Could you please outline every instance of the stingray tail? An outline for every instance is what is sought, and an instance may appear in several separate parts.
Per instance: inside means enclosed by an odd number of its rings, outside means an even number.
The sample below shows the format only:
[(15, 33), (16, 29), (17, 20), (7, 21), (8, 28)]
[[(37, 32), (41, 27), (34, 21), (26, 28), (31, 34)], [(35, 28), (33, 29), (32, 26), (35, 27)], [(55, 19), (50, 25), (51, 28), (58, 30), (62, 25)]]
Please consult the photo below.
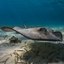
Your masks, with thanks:
[(1, 27), (0, 29), (6, 32), (10, 32), (14, 31), (13, 27)]

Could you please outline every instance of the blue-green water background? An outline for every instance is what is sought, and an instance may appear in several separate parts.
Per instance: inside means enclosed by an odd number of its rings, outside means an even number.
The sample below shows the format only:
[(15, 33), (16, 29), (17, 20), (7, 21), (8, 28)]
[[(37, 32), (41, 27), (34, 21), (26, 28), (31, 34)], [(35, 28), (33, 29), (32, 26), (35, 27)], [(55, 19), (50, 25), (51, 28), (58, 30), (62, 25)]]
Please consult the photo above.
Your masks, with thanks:
[(64, 24), (64, 0), (0, 0), (0, 26), (21, 26), (25, 25), (28, 26), (63, 26)]

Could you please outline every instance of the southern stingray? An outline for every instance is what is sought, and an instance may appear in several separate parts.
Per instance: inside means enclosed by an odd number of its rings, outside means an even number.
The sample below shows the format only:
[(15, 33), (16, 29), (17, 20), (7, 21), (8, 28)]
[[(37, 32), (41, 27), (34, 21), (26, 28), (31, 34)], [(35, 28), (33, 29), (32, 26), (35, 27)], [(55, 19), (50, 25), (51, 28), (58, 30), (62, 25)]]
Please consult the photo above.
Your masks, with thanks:
[(49, 29), (42, 27), (29, 28), (14, 27), (13, 28), (11, 27), (1, 27), (2, 30), (7, 31), (14, 31), (20, 34), (29, 39), (36, 40), (49, 41), (62, 41), (62, 33), (59, 31), (55, 31), (51, 29)]

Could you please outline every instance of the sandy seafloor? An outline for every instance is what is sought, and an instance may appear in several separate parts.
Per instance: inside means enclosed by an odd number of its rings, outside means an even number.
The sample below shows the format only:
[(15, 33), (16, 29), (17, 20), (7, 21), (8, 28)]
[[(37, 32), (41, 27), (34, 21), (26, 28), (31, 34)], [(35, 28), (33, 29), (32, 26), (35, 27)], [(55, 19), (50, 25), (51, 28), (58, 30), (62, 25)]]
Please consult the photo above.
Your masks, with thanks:
[[(25, 44), (24, 42), (20, 43), (13, 45), (15, 44), (10, 44), (8, 38), (10, 37), (10, 33), (8, 34), (9, 36), (4, 39), (3, 37), (0, 37), (0, 64), (13, 64), (15, 63), (14, 58), (15, 60), (14, 56), (14, 52), (15, 50), (19, 50), (22, 45)], [(58, 63), (43, 63), (43, 61), (40, 63), (36, 63), (37, 64), (64, 64), (64, 62), (59, 61)], [(64, 30), (62, 29), (58, 30), (61, 31), (64, 37)], [(63, 36), (63, 41), (59, 43), (63, 44), (62, 43), (64, 44), (64, 38)], [(24, 38), (22, 37), (20, 38), (20, 36), (18, 36), (21, 40), (22, 39)], [(14, 34), (15, 33), (12, 33), (12, 37)], [(31, 64), (35, 64), (35, 63), (31, 63)], [(26, 38), (25, 42), (27, 40)], [(57, 43), (56, 41), (55, 43)], [(25, 40), (23, 40), (23, 41), (24, 41)], [(7, 63), (5, 63), (5, 62), (6, 62)]]

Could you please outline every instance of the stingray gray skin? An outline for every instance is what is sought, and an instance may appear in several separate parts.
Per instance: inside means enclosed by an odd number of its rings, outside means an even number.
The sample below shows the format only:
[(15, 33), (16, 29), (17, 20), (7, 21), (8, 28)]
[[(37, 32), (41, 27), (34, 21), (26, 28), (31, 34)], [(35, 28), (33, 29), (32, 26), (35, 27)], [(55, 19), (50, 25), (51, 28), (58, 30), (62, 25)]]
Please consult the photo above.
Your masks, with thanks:
[(36, 40), (49, 41), (62, 41), (62, 36), (61, 32), (57, 31), (59, 32), (56, 32), (50, 29), (50, 30), (46, 28), (39, 27), (33, 28), (24, 28), (16, 27), (12, 28), (8, 27), (3, 27), (0, 29), (7, 31), (11, 31), (9, 30), (15, 31), (20, 34), (29, 39)]

